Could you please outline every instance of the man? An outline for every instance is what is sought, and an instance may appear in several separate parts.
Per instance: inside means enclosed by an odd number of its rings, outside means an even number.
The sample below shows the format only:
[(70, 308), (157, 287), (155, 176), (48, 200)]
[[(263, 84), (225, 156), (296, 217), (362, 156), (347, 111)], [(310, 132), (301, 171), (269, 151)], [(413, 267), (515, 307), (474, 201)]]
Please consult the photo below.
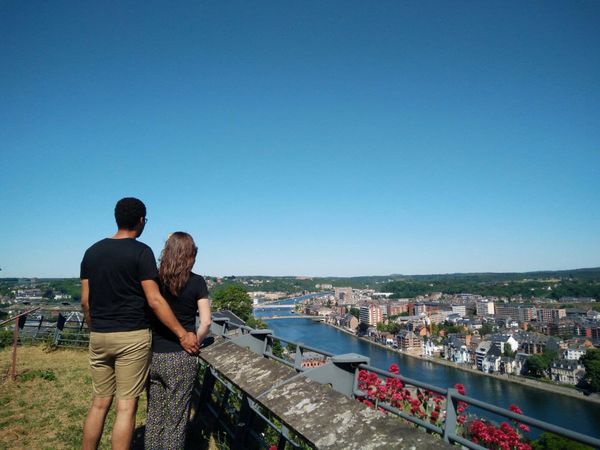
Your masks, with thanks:
[(158, 274), (154, 255), (150, 247), (136, 240), (142, 233), (147, 222), (145, 205), (137, 198), (123, 198), (116, 203), (115, 214), (118, 229), (114, 237), (101, 240), (87, 250), (81, 264), (81, 304), (90, 332), (89, 356), (92, 376), (93, 397), (92, 404), (84, 424), (82, 449), (96, 449), (102, 435), (105, 419), (114, 398), (116, 398), (116, 414), (111, 440), (113, 449), (129, 449), (134, 431), (138, 399), (145, 388), (150, 356), (151, 338), (147, 305), (154, 313), (178, 338), (183, 349), (191, 354), (197, 353), (199, 348), (195, 333), (186, 331), (177, 320), (167, 303), (161, 295), (157, 284)]

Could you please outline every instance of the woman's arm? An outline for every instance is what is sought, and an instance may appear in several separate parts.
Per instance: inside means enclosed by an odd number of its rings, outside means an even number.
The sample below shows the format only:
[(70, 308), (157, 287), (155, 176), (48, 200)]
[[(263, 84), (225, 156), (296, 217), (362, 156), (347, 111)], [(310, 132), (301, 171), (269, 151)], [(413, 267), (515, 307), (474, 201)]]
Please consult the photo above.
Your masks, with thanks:
[(210, 303), (208, 298), (202, 298), (197, 301), (198, 305), (198, 309), (200, 318), (200, 323), (197, 332), (197, 337), (198, 345), (201, 345), (203, 341), (208, 334), (210, 330), (211, 320), (211, 312)]

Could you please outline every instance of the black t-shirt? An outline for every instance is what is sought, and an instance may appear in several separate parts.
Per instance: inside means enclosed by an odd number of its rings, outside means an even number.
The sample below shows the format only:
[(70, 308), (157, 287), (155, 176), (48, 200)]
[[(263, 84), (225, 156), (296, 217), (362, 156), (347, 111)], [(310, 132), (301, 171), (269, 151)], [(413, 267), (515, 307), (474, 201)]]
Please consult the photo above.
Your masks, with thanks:
[[(174, 314), (182, 326), (188, 331), (195, 331), (196, 317), (198, 310), (197, 300), (204, 298), (208, 298), (208, 291), (206, 283), (203, 277), (191, 272), (188, 281), (180, 291), (178, 296), (174, 296), (167, 288), (161, 285), (161, 292), (163, 296), (169, 304)], [(177, 337), (154, 316), (153, 323), (153, 332), (152, 351), (160, 353), (177, 352), (182, 350)]]
[(148, 305), (141, 284), (142, 280), (158, 280), (158, 274), (155, 257), (150, 247), (132, 238), (120, 239), (111, 239), (107, 238), (96, 243), (87, 250), (81, 263), (81, 279), (88, 279), (90, 291), (89, 296), (89, 302), (91, 322), (91, 330), (97, 332), (114, 332), (131, 331), (150, 327)]

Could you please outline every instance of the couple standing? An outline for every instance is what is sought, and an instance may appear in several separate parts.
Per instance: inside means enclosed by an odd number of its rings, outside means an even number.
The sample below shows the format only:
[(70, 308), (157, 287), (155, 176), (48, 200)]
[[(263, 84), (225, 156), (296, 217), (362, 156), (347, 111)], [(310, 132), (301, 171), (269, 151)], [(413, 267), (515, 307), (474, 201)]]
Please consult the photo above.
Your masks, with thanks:
[[(84, 424), (82, 448), (96, 449), (101, 438), (106, 417), (114, 398), (116, 403), (116, 414), (111, 440), (113, 449), (129, 449), (134, 431), (138, 399), (148, 384), (148, 413), (145, 436), (145, 449), (179, 449), (184, 447), (191, 395), (198, 367), (197, 356), (200, 345), (210, 330), (211, 316), (207, 287), (204, 278), (190, 271), (195, 263), (197, 249), (191, 236), (182, 232), (173, 233), (168, 239), (162, 252), (158, 270), (152, 248), (136, 240), (142, 233), (147, 222), (145, 205), (137, 198), (125, 198), (116, 203), (115, 214), (118, 230), (114, 236), (99, 241), (87, 250), (81, 264), (81, 304), (90, 332), (89, 356), (92, 377), (93, 401)], [(200, 327), (195, 331), (196, 315), (199, 311)]]

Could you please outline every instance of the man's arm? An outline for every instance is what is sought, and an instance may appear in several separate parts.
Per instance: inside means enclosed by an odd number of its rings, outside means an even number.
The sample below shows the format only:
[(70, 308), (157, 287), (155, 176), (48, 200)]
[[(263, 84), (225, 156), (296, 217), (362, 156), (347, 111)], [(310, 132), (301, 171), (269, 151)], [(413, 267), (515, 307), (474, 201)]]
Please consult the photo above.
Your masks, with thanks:
[(88, 329), (91, 330), (91, 321), (89, 311), (89, 279), (81, 279), (81, 305), (86, 323), (87, 323)]
[(195, 333), (186, 331), (181, 325), (173, 313), (167, 302), (162, 296), (156, 282), (152, 280), (143, 280), (141, 283), (148, 303), (159, 320), (177, 336), (183, 349), (190, 354), (197, 354), (199, 349)]

